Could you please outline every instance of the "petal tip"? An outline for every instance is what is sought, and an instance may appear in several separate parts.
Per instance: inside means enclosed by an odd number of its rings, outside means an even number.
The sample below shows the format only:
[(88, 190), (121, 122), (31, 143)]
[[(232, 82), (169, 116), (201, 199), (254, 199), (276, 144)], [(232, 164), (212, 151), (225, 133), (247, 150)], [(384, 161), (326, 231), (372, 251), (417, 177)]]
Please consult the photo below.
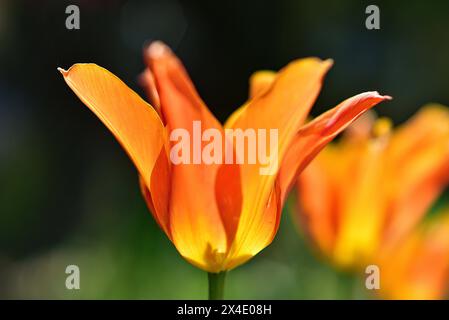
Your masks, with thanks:
[[(377, 91), (371, 91), (364, 93), (365, 94), (369, 96), (375, 97), (378, 98), (382, 100), (392, 100), (393, 98), (391, 96), (387, 95), (383, 95), (381, 94)], [(361, 94), (363, 95), (363, 93)]]
[(385, 95), (382, 97), (386, 100), (393, 100), (393, 97), (388, 95)]
[(156, 59), (161, 58), (171, 53), (171, 49), (163, 42), (158, 40), (150, 43), (146, 49), (146, 53), (150, 59)]
[(334, 60), (330, 58), (328, 60), (327, 58), (324, 62), (326, 65), (327, 66), (330, 68), (331, 67), (334, 65)]
[(64, 76), (66, 76), (68, 74), (68, 70), (66, 70), (60, 67), (58, 67), (57, 70)]

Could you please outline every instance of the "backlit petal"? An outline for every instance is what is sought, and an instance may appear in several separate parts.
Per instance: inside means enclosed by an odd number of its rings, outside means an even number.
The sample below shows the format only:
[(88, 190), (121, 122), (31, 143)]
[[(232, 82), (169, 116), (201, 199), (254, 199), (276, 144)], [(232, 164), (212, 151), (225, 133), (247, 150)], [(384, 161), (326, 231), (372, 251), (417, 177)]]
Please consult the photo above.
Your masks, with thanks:
[[(372, 250), (376, 248), (381, 220), (378, 214), (380, 210), (376, 206), (384, 205), (379, 202), (366, 208), (366, 200), (372, 196), (372, 188), (376, 186), (379, 178), (380, 164), (379, 158), (382, 154), (382, 145), (372, 143), (356, 145), (354, 151), (342, 146), (330, 147), (321, 154), (299, 178), (299, 193), (302, 209), (301, 215), (319, 248), (329, 255), (333, 255), (340, 265), (346, 265), (364, 257), (360, 256), (368, 252), (361, 252), (358, 246)], [(346, 100), (338, 106), (315, 119), (301, 129), (288, 151), (281, 168), (280, 176), (282, 195), (284, 199), (296, 177), (321, 149), (365, 111), (389, 97), (380, 95), (376, 92), (366, 92)], [(342, 180), (350, 181), (350, 185), (342, 184)]]
[[(232, 123), (232, 128), (244, 130), (249, 129), (255, 130), (264, 129), (268, 138), (270, 129), (278, 130), (278, 160), (280, 162), (289, 144), (304, 121), (309, 111), (320, 91), (323, 78), (332, 64), (332, 61), (324, 61), (314, 58), (296, 60), (278, 72), (272, 84), (265, 89), (247, 104)], [(246, 161), (241, 167), (242, 190), (243, 196), (242, 211), (235, 239), (228, 258), (228, 264), (234, 266), (239, 265), (234, 261), (244, 261), (245, 257), (255, 255), (272, 241), (278, 222), (278, 212), (274, 210), (266, 210), (270, 199), (276, 199), (275, 183), (278, 170), (278, 166), (270, 168), (273, 174), (269, 175), (260, 175), (261, 163), (251, 164)], [(275, 154), (276, 150), (268, 150)]]
[(449, 280), (449, 211), (446, 207), (446, 210), (429, 222), (426, 226), (419, 228), (397, 246), (386, 252), (382, 252), (382, 256), (380, 260), (381, 292), (384, 297), (392, 299), (443, 299), (446, 292), (447, 284)]
[[(161, 152), (165, 138), (165, 131), (162, 123), (156, 111), (118, 78), (107, 70), (94, 64), (75, 64), (67, 71), (60, 69), (65, 81), (86, 106), (90, 108), (114, 135), (129, 155), (136, 167), (146, 186), (151, 187), (151, 178), (155, 164)], [(163, 212), (154, 211), (154, 216), (160, 225), (165, 225), (166, 217)]]
[(289, 147), (281, 167), (279, 180), (282, 192), (282, 199), (284, 199), (291, 185), (295, 182), (295, 178), (322, 149), (328, 143), (334, 138), (356, 119), (367, 110), (385, 100), (392, 99), (388, 96), (382, 96), (375, 92), (366, 92), (347, 99), (334, 108), (321, 115), (310, 122), (300, 129)]
[[(298, 218), (301, 224), (305, 227), (305, 231), (313, 241), (315, 245), (319, 248), (321, 253), (325, 253), (330, 257), (334, 246), (337, 230), (338, 217), (339, 213), (337, 192), (339, 187), (337, 174), (335, 166), (335, 157), (339, 150), (333, 150), (334, 146), (329, 145), (311, 162), (299, 176), (297, 192), (298, 200)], [(344, 160), (339, 158), (339, 164)]]
[(389, 194), (391, 201), (391, 216), (387, 224), (386, 236), (388, 241), (396, 241), (416, 225), (437, 198), (449, 181), (449, 109), (436, 105), (430, 105), (425, 107), (405, 124), (398, 128), (391, 138), (391, 142), (388, 151), (388, 166), (386, 170), (391, 180)]
[[(226, 176), (239, 178), (238, 166), (222, 166), (218, 164), (205, 164), (202, 158), (202, 151), (207, 143), (201, 141), (203, 132), (208, 129), (215, 129), (224, 137), (223, 128), (207, 108), (197, 93), (182, 64), (166, 45), (156, 41), (147, 48), (147, 62), (154, 78), (160, 101), (160, 106), (170, 134), (174, 130), (184, 129), (190, 134), (190, 163), (172, 164), (171, 169), (172, 180), (170, 206), (170, 223), (172, 239), (179, 252), (189, 261), (199, 267), (210, 272), (216, 272), (221, 271), (224, 257), (228, 249), (228, 244), (234, 235), (240, 211), (240, 191), (238, 187), (240, 180), (232, 181), (226, 180)], [(193, 129), (194, 121), (199, 125), (197, 130)], [(218, 175), (219, 169), (227, 173)], [(198, 147), (194, 145), (199, 140)], [(172, 142), (171, 147), (176, 143)]]

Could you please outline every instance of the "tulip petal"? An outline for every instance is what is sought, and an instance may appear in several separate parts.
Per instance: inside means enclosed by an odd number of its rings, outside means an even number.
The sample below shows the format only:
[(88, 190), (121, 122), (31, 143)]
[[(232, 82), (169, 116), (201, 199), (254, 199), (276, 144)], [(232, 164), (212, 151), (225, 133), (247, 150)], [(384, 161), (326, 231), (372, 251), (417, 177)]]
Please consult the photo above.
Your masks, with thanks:
[(347, 99), (334, 108), (314, 119), (299, 130), (294, 140), (289, 147), (286, 155), (282, 163), (279, 177), (282, 195), (281, 198), (283, 202), (287, 194), (292, 185), (295, 181), (295, 178), (320, 151), (334, 138), (356, 119), (367, 110), (373, 107), (382, 101), (391, 99), (391, 97), (379, 95), (377, 92), (366, 92)]
[(426, 225), (420, 227), (412, 232), (406, 239), (396, 246), (387, 251), (383, 251), (380, 259), (381, 281), (381, 293), (385, 298), (394, 299), (443, 299), (449, 278), (449, 211), (447, 207), (446, 209)]
[[(369, 214), (360, 211), (361, 201), (344, 202), (346, 192), (354, 193), (359, 192), (362, 197), (371, 196), (368, 181), (376, 179), (379, 168), (378, 158), (381, 154), (381, 150), (373, 145), (366, 146), (362, 145), (356, 147), (366, 149), (363, 153), (364, 157), (357, 157), (361, 152), (341, 151), (342, 146), (329, 146), (313, 161), (301, 175), (298, 184), (298, 189), (301, 207), (300, 216), (318, 247), (330, 256), (334, 254), (333, 250), (336, 249), (335, 255), (341, 265), (347, 265), (349, 261), (343, 261), (343, 258), (352, 260), (352, 256), (360, 252), (352, 245), (357, 245), (362, 242), (367, 243), (372, 247), (377, 223), (369, 224), (370, 230), (360, 228), (360, 219), (366, 219)], [(376, 92), (366, 92), (348, 99), (304, 126), (298, 133), (296, 139), (291, 145), (282, 165), (279, 178), (282, 192), (282, 200), (284, 200), (296, 178), (307, 165), (321, 150), (327, 144), (363, 113), (373, 106), (391, 97), (380, 95)], [(344, 179), (354, 182), (359, 180), (358, 188), (345, 188), (343, 191), (340, 182)], [(362, 174), (349, 175), (356, 170)], [(376, 215), (367, 218), (374, 222)], [(341, 217), (344, 211), (346, 217)], [(350, 197), (352, 201), (357, 197)], [(338, 161), (334, 161), (338, 155)]]
[[(270, 243), (275, 236), (279, 227), (282, 210), (282, 205), (280, 199), (281, 194), (278, 181), (275, 181), (275, 184), (269, 196), (268, 200), (264, 209), (260, 214), (260, 219), (266, 223), (270, 227), (260, 229), (260, 237), (263, 239), (267, 237)], [(233, 254), (228, 255), (225, 266), (226, 270), (230, 270), (246, 262), (256, 254), (251, 252), (246, 251), (242, 251), (243, 253), (231, 255)], [(261, 250), (265, 247), (261, 247), (260, 251)]]
[(449, 181), (449, 109), (436, 105), (430, 105), (425, 107), (405, 124), (398, 128), (392, 137), (388, 152), (389, 163), (386, 170), (390, 177), (391, 216), (386, 227), (386, 241), (393, 242), (398, 240), (416, 225), (437, 198)]
[(162, 148), (159, 156), (155, 163), (149, 187), (140, 176), (139, 177), (140, 187), (143, 196), (151, 213), (157, 213), (157, 217), (156, 221), (169, 238), (171, 241), (171, 229), (169, 226), (170, 222), (169, 213), (169, 204), (171, 192), (171, 173), (170, 162), (168, 161), (166, 148)]
[[(172, 180), (170, 202), (170, 224), (172, 239), (179, 252), (191, 263), (209, 272), (218, 272), (222, 270), (224, 257), (228, 249), (228, 245), (233, 239), (240, 210), (239, 202), (241, 198), (239, 180), (229, 181), (230, 176), (239, 179), (239, 166), (221, 165), (224, 161), (216, 163), (206, 164), (202, 159), (203, 149), (208, 144), (201, 140), (205, 131), (209, 129), (216, 130), (221, 138), (225, 137), (222, 127), (209, 110), (199, 96), (181, 63), (168, 47), (159, 42), (154, 42), (147, 50), (147, 62), (154, 77), (155, 83), (160, 101), (160, 108), (170, 133), (180, 129), (187, 132), (191, 141), (189, 163), (172, 164), (171, 168)], [(224, 153), (224, 141), (221, 141), (222, 150)], [(194, 145), (199, 138), (199, 146)], [(197, 126), (197, 131), (194, 127), (194, 121)], [(172, 141), (171, 146), (176, 143)], [(230, 188), (231, 184), (235, 186)]]
[(139, 81), (140, 79), (140, 84), (142, 85), (146, 92), (148, 98), (151, 104), (156, 110), (163, 121), (163, 118), (160, 107), (160, 102), (159, 95), (157, 91), (155, 80), (153, 75), (150, 69), (147, 68), (140, 76)]
[(227, 244), (229, 249), (232, 244), (238, 225), (240, 217), (242, 201), (240, 166), (237, 164), (223, 164), (218, 168), (215, 187), (215, 192), (217, 204), (220, 213), (223, 220), (227, 235)]
[[(68, 85), (88, 108), (89, 107), (114, 135), (131, 158), (146, 186), (151, 186), (151, 178), (154, 168), (163, 148), (165, 131), (162, 123), (156, 111), (118, 78), (107, 70), (94, 64), (75, 64), (68, 70), (59, 69)], [(167, 219), (163, 212), (158, 212), (153, 208), (152, 213), (159, 224), (164, 226)]]
[[(278, 130), (278, 146), (277, 159), (281, 160), (289, 144), (304, 121), (320, 90), (324, 76), (332, 64), (330, 60), (325, 62), (315, 58), (308, 58), (292, 62), (278, 73), (273, 81), (273, 74), (268, 75), (268, 85), (262, 86), (262, 92), (255, 93), (255, 98), (248, 102), (227, 125), (234, 129), (241, 129), (244, 133), (246, 129), (256, 130), (261, 129), (266, 130), (268, 136), (271, 129)], [(278, 211), (267, 209), (269, 198), (276, 198), (274, 189), (278, 168), (272, 168), (273, 174), (269, 175), (261, 175), (260, 171), (261, 165), (258, 158), (257, 164), (249, 164), (247, 160), (241, 167), (242, 191), (243, 196), (242, 211), (234, 242), (228, 257), (228, 265), (236, 266), (235, 261), (244, 261), (244, 257), (255, 255), (272, 241), (278, 222)], [(270, 150), (271, 153), (277, 150)]]
[(251, 76), (249, 81), (250, 83), (249, 99), (253, 99), (265, 93), (270, 89), (274, 82), (276, 78), (277, 74), (276, 72), (267, 70), (257, 71)]
[(388, 183), (383, 176), (384, 152), (388, 140), (383, 138), (368, 140), (355, 145), (347, 145), (345, 152), (351, 153), (346, 156), (345, 176), (339, 176), (340, 181), (351, 181), (347, 185), (341, 186), (337, 193), (339, 207), (337, 236), (334, 243), (333, 256), (334, 260), (340, 267), (359, 270), (373, 263), (372, 258), (377, 251), (382, 238), (382, 233), (387, 205), (384, 194), (385, 187)]
[[(338, 185), (336, 179), (337, 173), (335, 161), (335, 155), (336, 151), (333, 146), (328, 145), (305, 169), (300, 175), (298, 181), (297, 195), (299, 204), (298, 217), (308, 234), (320, 251), (330, 256), (335, 242), (338, 224), (338, 214), (337, 197)], [(339, 158), (341, 164), (343, 159)]]

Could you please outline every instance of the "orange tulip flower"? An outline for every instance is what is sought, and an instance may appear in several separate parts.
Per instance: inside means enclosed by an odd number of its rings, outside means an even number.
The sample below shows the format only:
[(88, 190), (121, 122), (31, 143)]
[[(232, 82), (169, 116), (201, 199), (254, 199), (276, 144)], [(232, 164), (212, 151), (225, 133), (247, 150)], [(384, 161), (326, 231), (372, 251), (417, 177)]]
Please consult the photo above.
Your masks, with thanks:
[[(350, 127), (339, 142), (327, 146), (298, 178), (299, 217), (308, 233), (321, 254), (341, 269), (359, 271), (372, 264), (380, 265), (381, 284), (385, 276), (385, 287), (390, 282), (396, 285), (405, 279), (391, 270), (399, 270), (407, 268), (411, 272), (403, 273), (403, 277), (414, 277), (411, 271), (425, 266), (430, 286), (441, 287), (442, 272), (434, 270), (448, 269), (449, 239), (442, 230), (448, 230), (448, 220), (428, 232), (417, 231), (418, 225), (449, 181), (449, 110), (439, 105), (428, 105), (406, 123), (392, 132), (390, 121), (384, 118), (376, 120), (366, 114)], [(394, 292), (406, 292), (400, 288), (394, 288), (384, 295), (398, 297)], [(434, 288), (427, 291), (429, 297), (435, 297), (434, 292), (442, 290)], [(416, 268), (411, 265), (416, 260), (421, 266)], [(398, 257), (401, 266), (395, 265)]]
[[(67, 84), (112, 132), (127, 152), (138, 170), (143, 195), (154, 218), (182, 256), (192, 264), (212, 274), (231, 269), (247, 261), (272, 242), (277, 231), (282, 207), (286, 193), (297, 175), (317, 153), (320, 149), (363, 112), (389, 97), (382, 96), (375, 92), (367, 92), (346, 100), (333, 109), (305, 125), (304, 122), (321, 88), (323, 78), (333, 61), (308, 58), (294, 61), (278, 72), (258, 72), (251, 77), (251, 98), (231, 116), (224, 126), (213, 116), (199, 96), (181, 63), (168, 47), (159, 42), (154, 42), (145, 51), (146, 70), (143, 77), (152, 105), (148, 104), (110, 72), (94, 64), (75, 64), (68, 70), (60, 70)], [(259, 163), (228, 164), (184, 163), (173, 164), (168, 153), (174, 142), (168, 138), (173, 130), (183, 128), (193, 135), (192, 125), (193, 121), (200, 121), (202, 131), (213, 128), (222, 133), (226, 129), (278, 129), (279, 166), (272, 175), (259, 175)]]

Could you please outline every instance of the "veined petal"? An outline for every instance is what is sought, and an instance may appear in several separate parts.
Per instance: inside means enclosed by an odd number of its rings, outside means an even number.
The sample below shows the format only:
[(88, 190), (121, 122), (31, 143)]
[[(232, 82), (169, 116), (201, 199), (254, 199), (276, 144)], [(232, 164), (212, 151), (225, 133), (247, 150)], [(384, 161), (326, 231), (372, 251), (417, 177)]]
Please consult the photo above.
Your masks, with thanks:
[[(147, 62), (154, 78), (160, 102), (161, 111), (170, 134), (180, 129), (189, 134), (188, 139), (189, 161), (171, 165), (172, 184), (169, 209), (170, 213), (170, 224), (172, 239), (179, 252), (194, 265), (210, 272), (220, 272), (223, 267), (223, 261), (228, 249), (228, 244), (234, 236), (240, 210), (240, 181), (230, 181), (229, 177), (239, 178), (239, 170), (238, 166), (220, 164), (224, 162), (224, 132), (221, 125), (208, 109), (197, 93), (182, 64), (166, 45), (156, 41), (147, 48)], [(215, 130), (223, 141), (218, 142), (222, 147), (222, 153), (221, 161), (205, 164), (202, 158), (204, 149), (207, 144), (201, 139), (206, 130)], [(172, 141), (171, 146), (182, 142)], [(216, 141), (214, 136), (211, 141)]]
[(437, 198), (449, 181), (449, 109), (438, 105), (429, 105), (422, 108), (422, 110), (406, 123), (397, 129), (391, 138), (391, 142), (388, 151), (388, 163), (387, 172), (391, 178), (389, 193), (391, 201), (391, 211), (390, 218), (387, 223), (385, 235), (387, 242), (393, 242), (398, 240), (413, 228), (428, 210), (432, 204)]
[[(68, 70), (59, 69), (68, 85), (88, 108), (89, 107), (114, 135), (131, 158), (146, 186), (151, 186), (151, 179), (154, 167), (162, 151), (165, 138), (165, 131), (162, 123), (156, 111), (118, 78), (107, 70), (94, 64), (75, 64)], [(165, 228), (167, 218), (164, 212), (159, 211), (153, 207), (153, 214), (158, 223)]]
[[(277, 150), (270, 150), (270, 152), (277, 152), (277, 160), (281, 161), (286, 149), (299, 128), (303, 123), (321, 88), (323, 78), (333, 62), (329, 61), (322, 61), (316, 58), (308, 58), (292, 62), (277, 74), (272, 84), (268, 84), (268, 86), (245, 106), (239, 112), (238, 116), (233, 117), (230, 126), (234, 129), (240, 129), (244, 132), (248, 129), (258, 132), (258, 128), (264, 130), (269, 135), (270, 130), (277, 130), (278, 136)], [(227, 259), (227, 265), (234, 267), (243, 261), (246, 257), (255, 255), (272, 241), (278, 224), (279, 214), (276, 210), (267, 210), (269, 200), (278, 198), (273, 195), (278, 168), (272, 168), (272, 175), (261, 175), (260, 170), (261, 164), (258, 159), (256, 164), (249, 164), (247, 160), (241, 167), (242, 191), (243, 195), (242, 212), (234, 241)], [(272, 75), (270, 75), (268, 83), (272, 81)]]
[(449, 278), (449, 210), (447, 207), (443, 212), (427, 225), (420, 227), (409, 235), (395, 247), (389, 249), (392, 250), (382, 252), (382, 256), (379, 260), (381, 280), (381, 293), (385, 298), (396, 299), (443, 299), (446, 292)]

